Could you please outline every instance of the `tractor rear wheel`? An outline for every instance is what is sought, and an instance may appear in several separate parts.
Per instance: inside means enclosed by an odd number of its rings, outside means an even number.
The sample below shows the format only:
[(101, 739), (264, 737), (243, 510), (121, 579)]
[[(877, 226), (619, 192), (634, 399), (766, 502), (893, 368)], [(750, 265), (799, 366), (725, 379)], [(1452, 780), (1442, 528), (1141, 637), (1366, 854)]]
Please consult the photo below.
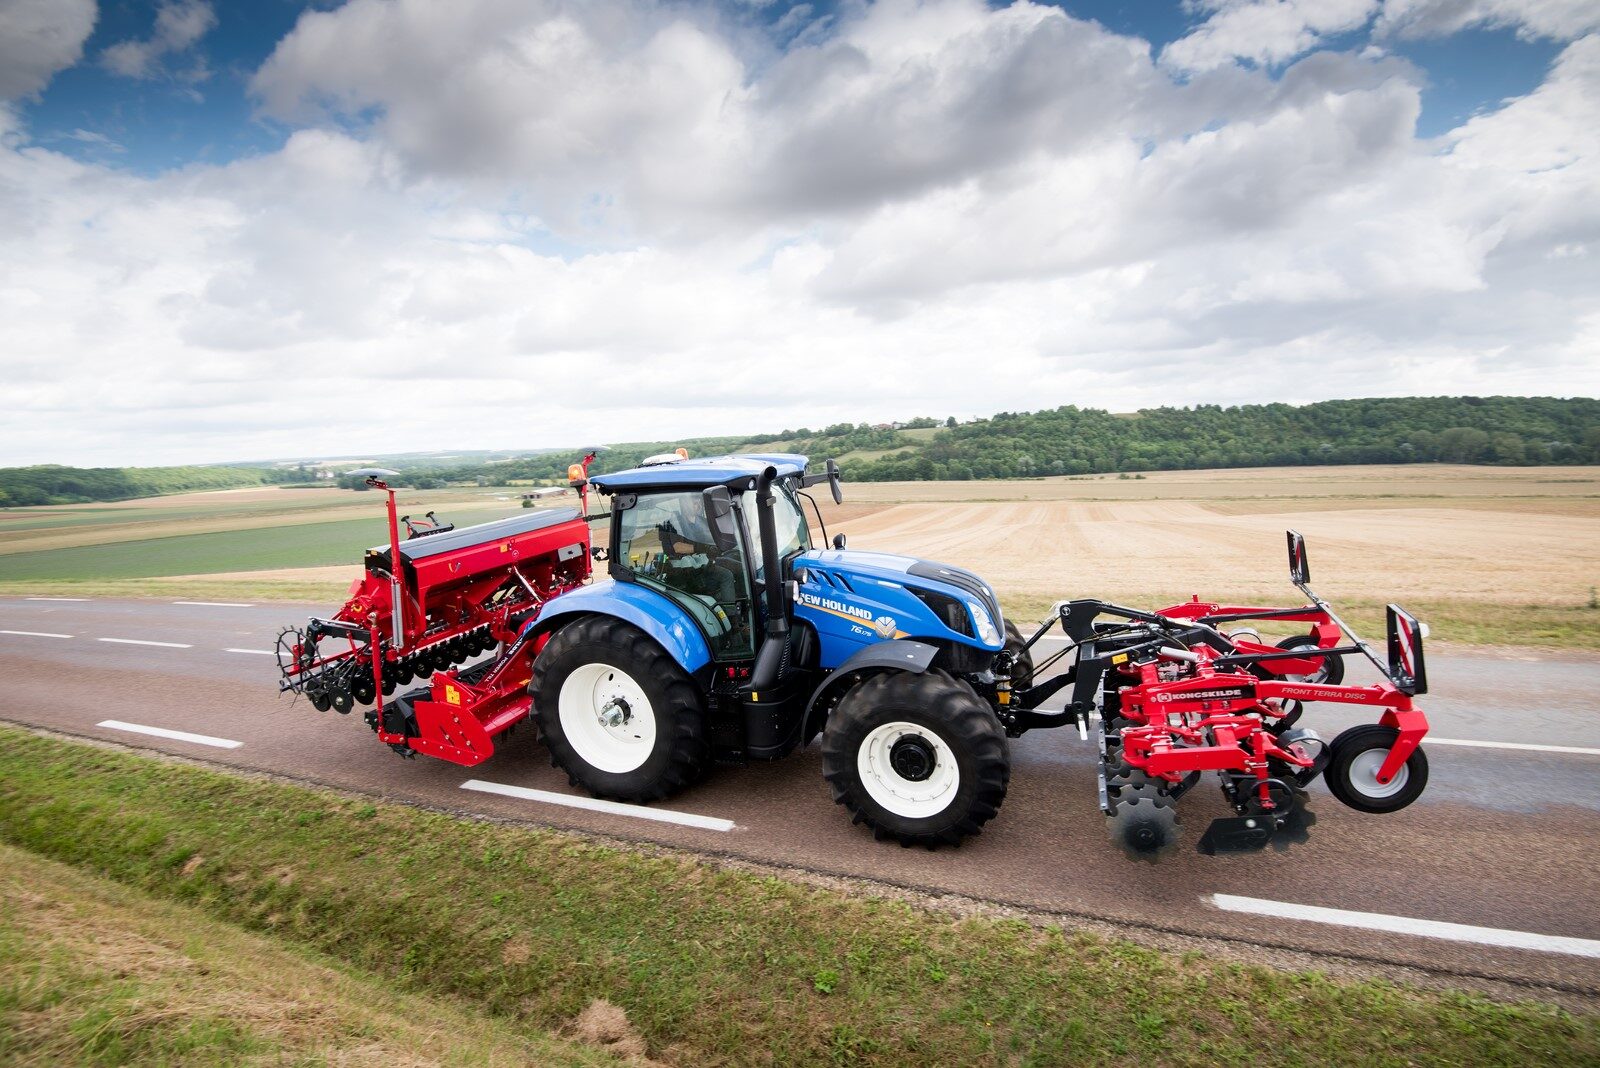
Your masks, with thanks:
[(846, 693), (829, 717), (823, 740), (824, 775), (832, 789), (834, 801), (850, 810), (855, 822), (865, 822), (879, 839), (894, 838), (904, 846), (958, 844), (998, 813), (1009, 781), (1009, 758), (1005, 732), (991, 709), (969, 686), (938, 670), (923, 673), (889, 672), (869, 678)]
[(643, 632), (623, 622), (605, 617), (590, 617), (567, 625), (552, 637), (535, 662), (530, 690), (540, 733), (550, 752), (552, 764), (566, 770), (570, 782), (599, 797), (637, 803), (661, 800), (689, 786), (702, 775), (709, 761), (704, 698), (689, 676), (665, 650)]
[(1013, 663), (1011, 675), (1012, 690), (1022, 691), (1032, 687), (1034, 679), (1034, 663), (1031, 650), (1026, 645), (1026, 638), (1014, 622), (1007, 620), (1005, 624), (1005, 638), (1004, 649), (1013, 654)]

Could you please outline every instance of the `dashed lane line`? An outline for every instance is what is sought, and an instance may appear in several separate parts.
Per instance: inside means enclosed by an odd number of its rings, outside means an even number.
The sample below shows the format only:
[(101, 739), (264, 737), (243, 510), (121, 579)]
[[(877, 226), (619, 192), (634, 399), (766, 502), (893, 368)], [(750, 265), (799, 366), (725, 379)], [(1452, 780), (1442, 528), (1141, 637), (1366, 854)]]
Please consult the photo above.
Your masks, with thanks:
[(462, 789), (551, 804), (607, 814), (619, 815), (722, 832), (733, 831), (737, 825), (730, 820), (665, 809), (647, 807), (518, 787), (474, 779), (460, 784)]
[(30, 601), (57, 602), (86, 602), (90, 600), (89, 598), (59, 597), (31, 596), (23, 599)]
[(235, 749), (244, 745), (240, 741), (114, 720), (108, 720), (97, 723), (98, 727), (227, 749)]
[(0, 630), (0, 634), (61, 639), (69, 639), (74, 637), (74, 635), (48, 632), (38, 632), (15, 630)]
[(221, 602), (181, 601), (175, 601), (170, 603), (174, 605), (190, 606), (223, 607), (250, 608), (255, 606), (251, 603)]
[(1600, 940), (1542, 934), (1373, 913), (1360, 912), (1222, 894), (1211, 894), (1208, 901), (1216, 907), (1227, 911), (1460, 942), (1600, 959)]
[(132, 639), (102, 637), (95, 640), (102, 642), (109, 643), (168, 648), (187, 649), (193, 648), (191, 644)]
[(258, 655), (273, 656), (274, 652), (269, 650), (238, 648), (226, 648), (225, 652), (237, 654)]

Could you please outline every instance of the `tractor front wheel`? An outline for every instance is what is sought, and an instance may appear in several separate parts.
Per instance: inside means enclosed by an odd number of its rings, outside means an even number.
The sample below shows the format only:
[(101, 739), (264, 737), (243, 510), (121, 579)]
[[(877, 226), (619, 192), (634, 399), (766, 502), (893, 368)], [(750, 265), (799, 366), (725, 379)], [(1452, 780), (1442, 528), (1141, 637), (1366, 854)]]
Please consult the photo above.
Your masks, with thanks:
[(569, 624), (552, 637), (535, 662), (530, 688), (540, 733), (550, 752), (552, 764), (566, 770), (570, 782), (598, 797), (638, 803), (664, 799), (698, 780), (709, 762), (704, 700), (689, 676), (663, 648), (640, 630), (612, 618), (592, 617)]
[(878, 838), (894, 838), (904, 846), (957, 844), (998, 813), (1009, 781), (1009, 757), (1004, 730), (992, 711), (969, 686), (938, 670), (919, 674), (892, 672), (871, 677), (848, 691), (830, 715), (823, 741), (824, 774), (836, 802), (850, 810), (855, 822), (865, 822)]
[(1005, 624), (1005, 638), (1004, 649), (1012, 654), (1011, 684), (1014, 691), (1023, 691), (1032, 687), (1034, 680), (1034, 663), (1031, 650), (1027, 647), (1026, 640), (1020, 629), (1014, 622), (1007, 620)]

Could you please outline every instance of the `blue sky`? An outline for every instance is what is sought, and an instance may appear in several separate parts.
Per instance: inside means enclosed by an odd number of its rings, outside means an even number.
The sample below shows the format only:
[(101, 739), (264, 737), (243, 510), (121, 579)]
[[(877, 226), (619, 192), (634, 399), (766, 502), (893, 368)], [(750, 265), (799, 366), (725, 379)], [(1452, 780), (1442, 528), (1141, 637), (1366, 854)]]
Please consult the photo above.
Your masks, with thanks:
[(1447, 394), (1600, 394), (1600, 6), (1592, 0), (1070, 0), (1061, 6), (969, 0), (859, 0), (798, 6), (752, 0), (157, 0), (0, 0), (0, 463), (143, 464), (426, 448), (554, 448), (597, 439), (650, 439), (1073, 405), (1108, 409)]
[[(215, 25), (163, 71), (139, 80), (116, 74), (96, 59), (117, 42), (151, 37), (160, 0), (111, 0), (101, 5), (96, 27), (85, 45), (85, 60), (57, 75), (39, 98), (24, 105), (34, 141), (82, 158), (148, 172), (198, 162), (219, 162), (281, 147), (291, 128), (260, 116), (248, 93), (249, 79), (306, 10), (336, 7), (334, 3), (308, 4), (291, 0), (214, 0)], [(1414, 62), (1426, 75), (1418, 134), (1436, 136), (1508, 98), (1529, 93), (1543, 78), (1561, 47), (1554, 39), (1520, 36), (1513, 27), (1467, 29), (1444, 37), (1385, 42), (1385, 48)], [(1203, 23), (1208, 13), (1171, 0), (1083, 0), (1056, 5), (1077, 16), (1096, 20), (1112, 30), (1148, 41), (1156, 51)], [(753, 10), (741, 3), (724, 7), (725, 18), (772, 28), (781, 25), (793, 6), (776, 2)], [(1327, 39), (1326, 48), (1360, 50), (1371, 39), (1371, 25)], [(835, 4), (809, 5), (808, 23), (831, 18)], [(203, 59), (207, 75), (192, 81), (184, 70)]]

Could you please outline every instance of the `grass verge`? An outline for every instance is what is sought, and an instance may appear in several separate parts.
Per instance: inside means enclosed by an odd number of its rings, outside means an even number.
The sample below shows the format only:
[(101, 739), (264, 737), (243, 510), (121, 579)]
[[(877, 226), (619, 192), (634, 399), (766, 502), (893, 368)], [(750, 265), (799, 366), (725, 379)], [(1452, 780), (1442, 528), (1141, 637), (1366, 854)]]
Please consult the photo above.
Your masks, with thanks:
[[(1459, 600), (1406, 601), (1401, 606), (1429, 625), (1431, 643), (1586, 650), (1600, 650), (1600, 610), (1579, 604), (1561, 606), (1498, 604)], [(1385, 631), (1384, 603), (1337, 601), (1333, 609), (1381, 652)], [(1008, 617), (1017, 619), (1027, 634), (1050, 612), (1051, 599), (1024, 596), (1002, 596), (1002, 606)], [(1188, 594), (1110, 596), (1095, 594), (1105, 600), (1147, 610), (1188, 601)], [(1259, 624), (1262, 635), (1281, 636), (1305, 631), (1305, 624)], [(1277, 598), (1282, 605), (1301, 604), (1302, 600)], [(1256, 603), (1273, 603), (1272, 597)]]
[(621, 1004), (659, 1057), (695, 1064), (840, 1064), (1284, 1063), (1593, 1064), (1600, 1060), (1600, 1019), (1533, 1004), (1503, 1005), (1465, 994), (1442, 994), (1167, 955), (1133, 945), (1009, 921), (943, 918), (891, 901), (859, 899), (683, 858), (643, 856), (552, 832), (474, 822), (173, 764), (0, 728), (0, 839), (300, 946), (320, 950), (415, 994), (456, 996), (535, 1030), (558, 1027), (596, 997)]
[(0, 1062), (11, 1065), (142, 1064), (233, 1065), (242, 1063), (333, 1064), (354, 1066), (535, 1064), (555, 1066), (616, 1064), (616, 1058), (591, 1048), (534, 1034), (445, 999), (402, 993), (327, 958), (210, 918), (192, 906), (170, 903), (13, 847), (0, 848), (0, 1008)]

